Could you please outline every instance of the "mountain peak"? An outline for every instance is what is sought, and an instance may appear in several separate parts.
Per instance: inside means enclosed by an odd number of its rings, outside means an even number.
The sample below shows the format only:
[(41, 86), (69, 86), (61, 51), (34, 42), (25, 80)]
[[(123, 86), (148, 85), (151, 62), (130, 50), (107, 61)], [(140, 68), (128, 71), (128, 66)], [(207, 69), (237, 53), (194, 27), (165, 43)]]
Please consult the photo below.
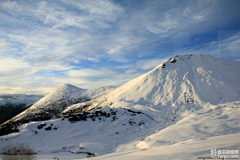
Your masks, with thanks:
[(240, 96), (240, 89), (239, 85), (240, 77), (240, 63), (238, 62), (221, 60), (208, 55), (194, 54), (190, 54), (188, 55), (177, 55), (171, 58), (166, 62), (161, 64), (151, 71), (128, 82), (118, 88), (109, 94), (106, 102), (106, 105), (112, 104), (111, 107), (129, 107), (138, 104), (137, 108), (142, 108), (142, 110), (150, 110), (148, 106), (154, 106), (154, 110), (160, 111), (170, 107), (188, 104), (199, 105), (203, 103), (207, 103), (216, 104), (239, 100)]
[(61, 86), (63, 87), (76, 87), (70, 84), (66, 83)]
[(76, 87), (76, 86), (66, 83), (61, 86), (63, 87)]
[(78, 94), (78, 95), (82, 93), (82, 92), (86, 90), (87, 89), (83, 89), (70, 84), (63, 84), (63, 85), (59, 87), (54, 91), (51, 93), (49, 94), (52, 96), (60, 96), (68, 94), (68, 95), (71, 94)]
[[(166, 68), (167, 69), (171, 69), (175, 68), (175, 69), (180, 67), (181, 68), (185, 66), (187, 66), (191, 68), (193, 65), (193, 67), (200, 66), (203, 64), (210, 65), (214, 63), (218, 63), (227, 62), (229, 61), (225, 61), (218, 58), (213, 57), (213, 56), (201, 54), (197, 53), (199, 54), (194, 54), (180, 55), (176, 55), (170, 58), (169, 59), (169, 60), (159, 65), (151, 71), (149, 72), (151, 72), (158, 69), (162, 68), (162, 69)], [(230, 62), (233, 63), (235, 62)], [(215, 67), (214, 65), (213, 67)]]
[[(57, 88), (57, 90), (62, 89), (62, 90), (67, 89), (74, 89), (72, 88), (78, 89), (82, 89), (80, 88), (75, 86), (67, 83), (66, 83), (61, 86)], [(83, 88), (82, 90), (84, 90)]]

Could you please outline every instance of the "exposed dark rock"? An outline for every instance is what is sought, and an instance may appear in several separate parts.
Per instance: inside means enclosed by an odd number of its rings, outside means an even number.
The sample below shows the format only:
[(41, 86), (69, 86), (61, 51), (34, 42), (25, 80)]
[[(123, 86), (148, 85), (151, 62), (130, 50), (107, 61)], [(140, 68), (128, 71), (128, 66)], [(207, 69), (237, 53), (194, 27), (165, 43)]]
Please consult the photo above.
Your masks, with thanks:
[(176, 59), (175, 58), (171, 58), (167, 61), (171, 63), (176, 63)]
[(51, 130), (51, 128), (52, 130), (51, 125), (47, 127), (46, 126), (45, 130)]
[(40, 129), (42, 129), (45, 125), (46, 127), (46, 122), (42, 122), (44, 123), (38, 125), (37, 128)]
[(163, 63), (162, 68), (165, 68), (166, 64)]

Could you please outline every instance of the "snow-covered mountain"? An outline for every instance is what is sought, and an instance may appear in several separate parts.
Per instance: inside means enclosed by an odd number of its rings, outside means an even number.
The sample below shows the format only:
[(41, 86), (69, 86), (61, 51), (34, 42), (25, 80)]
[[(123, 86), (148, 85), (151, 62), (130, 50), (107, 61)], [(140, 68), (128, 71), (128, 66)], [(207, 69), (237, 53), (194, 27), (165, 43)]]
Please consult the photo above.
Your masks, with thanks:
[(240, 100), (240, 63), (238, 62), (226, 61), (206, 55), (194, 55), (176, 56), (161, 64), (151, 71), (141, 76), (134, 79), (118, 88), (106, 96), (107, 100), (104, 104), (109, 105), (114, 108), (123, 107), (133, 108), (151, 112), (158, 118), (159, 112), (165, 113), (165, 108), (173, 108), (177, 110), (181, 105), (187, 104), (191, 104), (195, 106), (201, 106), (202, 103), (207, 103), (216, 104), (235, 101), (236, 100)]
[[(104, 159), (109, 159), (134, 158), (134, 152), (140, 159), (148, 159), (139, 152), (145, 150), (144, 153), (155, 159), (160, 156), (159, 153), (165, 154), (165, 159), (169, 159), (171, 155), (169, 151), (165, 153), (163, 151), (170, 147), (179, 154), (176, 150), (182, 145), (189, 149), (188, 154), (198, 155), (208, 153), (211, 148), (224, 147), (231, 149), (239, 149), (233, 147), (240, 147), (235, 141), (239, 137), (240, 129), (240, 119), (239, 115), (240, 111), (240, 88), (239, 84), (240, 80), (240, 62), (225, 61), (210, 56), (197, 54), (195, 55), (176, 56), (161, 64), (151, 71), (126, 83), (105, 95), (90, 101), (67, 106), (60, 109), (63, 115), (59, 118), (44, 121), (27, 123), (18, 127), (20, 132), (7, 135), (0, 137), (0, 149), (9, 144), (14, 140), (18, 142), (26, 143), (34, 147), (39, 155), (44, 154), (70, 154), (74, 153), (84, 157), (109, 153), (113, 153), (108, 156), (104, 156)], [(87, 95), (86, 91), (80, 90), (83, 95)], [(207, 145), (201, 142), (201, 140), (210, 143)], [(50, 96), (49, 101), (51, 101), (55, 98)], [(198, 141), (202, 146), (195, 145)], [(150, 156), (152, 150), (155, 155)], [(44, 110), (43, 108), (39, 107), (38, 110)], [(225, 137), (229, 138), (224, 141)]]
[[(58, 88), (54, 91), (45, 96), (29, 108), (28, 109), (2, 124), (1, 126), (8, 126), (7, 129), (10, 126), (16, 126), (19, 124), (28, 123), (26, 122), (34, 121), (45, 120), (60, 116), (59, 114), (68, 106), (72, 105), (73, 104), (85, 102), (103, 95), (109, 92), (115, 88), (113, 87), (102, 87), (94, 89), (90, 89), (88, 90), (79, 88), (75, 86), (68, 84), (64, 84), (64, 85)], [(11, 127), (9, 128), (13, 128), (13, 131), (16, 131), (15, 127)]]
[[(192, 106), (193, 109), (200, 109), (202, 105), (206, 103), (215, 104), (230, 102), (240, 100), (240, 84), (239, 86), (240, 78), (240, 63), (237, 61), (226, 61), (206, 55), (197, 54), (195, 55), (186, 55), (176, 56), (161, 64), (149, 72), (130, 81), (116, 89), (100, 99), (95, 101), (93, 105), (88, 104), (78, 106), (85, 111), (92, 109), (99, 104), (103, 107), (136, 109), (144, 112), (152, 116), (159, 121), (164, 117), (172, 119), (171, 114), (181, 110), (185, 110), (185, 106)], [(79, 112), (79, 110), (76, 106), (73, 111)]]

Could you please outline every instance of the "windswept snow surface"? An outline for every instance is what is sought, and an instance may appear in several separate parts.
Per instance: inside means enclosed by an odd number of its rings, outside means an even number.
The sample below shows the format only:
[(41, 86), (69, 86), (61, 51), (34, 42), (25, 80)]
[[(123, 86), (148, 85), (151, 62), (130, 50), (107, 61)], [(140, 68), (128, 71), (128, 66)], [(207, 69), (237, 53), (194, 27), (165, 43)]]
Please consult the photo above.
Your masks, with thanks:
[[(17, 127), (21, 131), (0, 137), (0, 150), (13, 142), (18, 143), (25, 143), (35, 148), (39, 158), (43, 155), (47, 155), (55, 157), (62, 155), (67, 159), (77, 159), (75, 155), (79, 153), (79, 158), (95, 155), (97, 159), (197, 159), (197, 157), (210, 156), (210, 150), (215, 148), (220, 149), (232, 149), (236, 150), (240, 149), (239, 143), (240, 125), (240, 88), (239, 84), (240, 80), (240, 63), (236, 62), (224, 61), (210, 56), (202, 55), (188, 55), (184, 56), (176, 56), (147, 73), (119, 87), (106, 95), (91, 101), (70, 106), (64, 112), (64, 118), (57, 118), (49, 120), (37, 122), (31, 122)], [(73, 157), (68, 154), (74, 154)]]

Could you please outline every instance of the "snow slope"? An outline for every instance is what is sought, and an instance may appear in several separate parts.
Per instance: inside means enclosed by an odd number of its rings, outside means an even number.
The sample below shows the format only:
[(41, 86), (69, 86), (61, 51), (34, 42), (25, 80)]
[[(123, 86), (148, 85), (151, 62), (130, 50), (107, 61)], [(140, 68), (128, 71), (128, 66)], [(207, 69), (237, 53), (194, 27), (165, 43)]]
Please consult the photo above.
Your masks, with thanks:
[(181, 159), (188, 160), (197, 159), (197, 157), (207, 157), (211, 156), (210, 151), (215, 148), (219, 150), (239, 150), (240, 148), (239, 137), (240, 139), (240, 120), (239, 116), (240, 110), (240, 101), (230, 102), (224, 104), (214, 105), (206, 104), (202, 110), (195, 112), (191, 112), (191, 110), (185, 112), (181, 115), (183, 118), (175, 124), (161, 130), (160, 130), (141, 141), (137, 141), (124, 145), (120, 146), (116, 152), (109, 154), (93, 158), (93, 160), (102, 159), (109, 159), (113, 160), (118, 159), (147, 159), (151, 160), (160, 159), (164, 160), (166, 159), (177, 160)]
[(136, 140), (140, 140), (140, 138), (149, 135), (149, 131), (153, 129), (156, 122), (146, 115), (141, 113), (135, 113), (131, 111), (124, 109), (111, 109), (107, 108), (98, 112), (93, 112), (70, 116), (63, 119), (54, 119), (46, 121), (35, 122), (31, 122), (20, 126), (19, 128), (21, 132), (17, 133), (13, 133), (9, 135), (3, 136), (0, 139), (1, 144), (0, 149), (1, 149), (8, 145), (12, 142), (23, 142), (28, 144), (36, 150), (38, 154), (50, 154), (66, 152), (67, 153), (78, 153), (85, 152), (94, 153), (95, 155), (99, 155), (109, 153), (114, 151), (118, 145), (123, 144), (129, 141)]
[[(189, 139), (189, 141), (185, 141), (184, 143), (180, 142), (176, 143), (172, 145), (166, 145), (144, 149), (138, 149), (130, 150), (122, 152), (115, 152), (111, 154), (108, 154), (94, 158), (89, 158), (93, 160), (98, 160), (102, 159), (107, 160), (117, 160), (121, 159), (134, 160), (159, 160), (157, 159), (166, 160), (194, 160), (198, 158), (204, 159), (201, 157), (211, 157), (211, 152), (210, 154), (211, 149), (215, 149), (216, 147), (221, 150), (239, 150), (240, 146), (239, 145), (239, 141), (240, 133), (235, 133), (237, 134), (219, 135), (221, 136), (208, 137), (204, 139)], [(64, 157), (64, 159), (81, 159), (79, 158), (73, 158), (69, 155)], [(38, 156), (38, 158), (41, 159), (41, 155)], [(56, 157), (59, 157), (64, 155), (60, 155)], [(239, 154), (235, 155), (239, 157)], [(47, 157), (51, 157), (53, 156), (49, 156)]]
[[(198, 157), (210, 155), (210, 150), (214, 148), (223, 149), (239, 149), (240, 145), (238, 140), (240, 135), (240, 119), (239, 115), (240, 111), (240, 101), (236, 101), (217, 105), (206, 104), (202, 110), (192, 112), (191, 107), (180, 114), (181, 119), (172, 123), (171, 125), (163, 127), (162, 123), (157, 123), (145, 114), (138, 114), (134, 115), (133, 112), (125, 109), (113, 109), (105, 108), (102, 112), (110, 113), (110, 116), (105, 116), (100, 112), (92, 112), (88, 114), (86, 119), (83, 118), (85, 114), (79, 117), (71, 116), (64, 119), (55, 119), (42, 122), (33, 122), (20, 126), (21, 132), (3, 136), (0, 137), (0, 150), (13, 143), (24, 143), (29, 145), (36, 150), (38, 158), (46, 157), (50, 158), (57, 157), (64, 157), (64, 159), (73, 159), (83, 158), (91, 154), (97, 155), (96, 159), (121, 159), (123, 158), (130, 159), (195, 159)], [(77, 158), (76, 154), (80, 156)]]
[[(18, 127), (20, 132), (7, 135), (0, 137), (0, 149), (14, 142), (22, 143), (26, 143), (35, 148), (40, 158), (42, 154), (51, 156), (66, 155), (65, 159), (71, 159), (71, 154), (79, 154), (79, 157), (97, 155), (96, 159), (161, 159), (193, 159), (197, 159), (197, 156), (209, 155), (209, 151), (213, 148), (230, 149), (239, 149), (239, 143), (235, 141), (239, 138), (240, 129), (239, 125), (240, 119), (239, 115), (240, 111), (240, 86), (238, 85), (240, 81), (240, 62), (224, 61), (210, 56), (202, 55), (188, 55), (184, 56), (176, 56), (147, 73), (123, 85), (112, 91), (107, 95), (88, 102), (71, 105), (63, 112), (63, 117), (44, 121), (27, 123)], [(110, 153), (110, 155), (98, 156)], [(186, 153), (181, 155), (181, 151)]]

